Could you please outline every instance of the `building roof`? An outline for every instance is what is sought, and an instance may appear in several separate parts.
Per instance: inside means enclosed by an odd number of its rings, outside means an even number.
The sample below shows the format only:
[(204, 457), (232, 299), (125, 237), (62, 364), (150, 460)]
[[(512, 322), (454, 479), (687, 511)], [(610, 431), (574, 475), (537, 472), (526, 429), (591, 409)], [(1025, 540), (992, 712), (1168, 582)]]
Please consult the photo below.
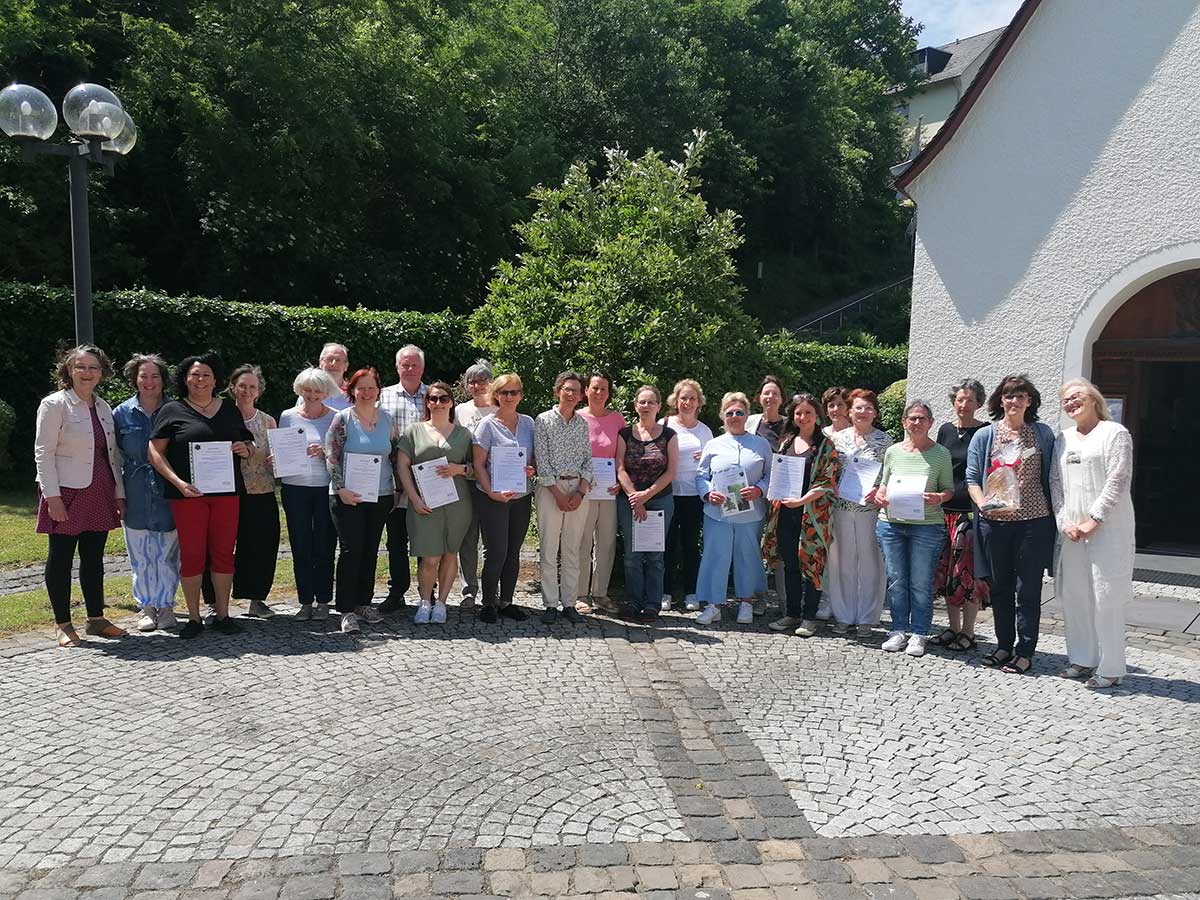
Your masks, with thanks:
[(923, 84), (932, 84), (961, 76), (980, 55), (987, 52), (1006, 30), (1006, 26), (939, 46), (937, 49), (949, 54), (950, 58), (944, 69), (928, 78)]
[(1022, 32), (1041, 4), (1042, 0), (1023, 0), (1012, 21), (994, 43), (988, 56), (978, 74), (964, 93), (947, 119), (929, 142), (896, 179), (896, 187), (902, 191), (908, 187), (950, 141), (986, 88)]

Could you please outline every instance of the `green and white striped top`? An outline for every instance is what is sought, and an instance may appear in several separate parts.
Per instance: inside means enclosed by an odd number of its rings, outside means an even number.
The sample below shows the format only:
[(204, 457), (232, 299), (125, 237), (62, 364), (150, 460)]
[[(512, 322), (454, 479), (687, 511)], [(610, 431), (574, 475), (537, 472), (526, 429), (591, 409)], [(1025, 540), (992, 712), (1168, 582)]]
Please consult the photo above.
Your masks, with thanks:
[[(952, 491), (954, 487), (952, 461), (949, 451), (943, 446), (935, 443), (929, 449), (917, 452), (905, 450), (902, 444), (894, 444), (885, 451), (880, 483), (886, 486), (892, 474), (905, 475), (926, 475), (926, 493)], [(941, 506), (926, 503), (923, 523), (890, 518), (890, 506), (880, 510), (880, 519), (906, 524), (944, 525), (944, 516)]]

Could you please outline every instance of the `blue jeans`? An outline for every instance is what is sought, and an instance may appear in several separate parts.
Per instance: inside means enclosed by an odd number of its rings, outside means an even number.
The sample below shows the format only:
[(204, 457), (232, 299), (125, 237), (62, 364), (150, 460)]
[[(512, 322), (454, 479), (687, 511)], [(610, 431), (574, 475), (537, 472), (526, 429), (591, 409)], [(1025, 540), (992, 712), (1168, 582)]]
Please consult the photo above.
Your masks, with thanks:
[(337, 537), (330, 509), (328, 488), (282, 484), (281, 496), (292, 553), (292, 560), (299, 602), (303, 605), (316, 603), (330, 604), (333, 599), (334, 565)]
[(947, 532), (944, 524), (932, 525), (888, 522), (882, 519), (876, 524), (876, 535), (883, 553), (887, 574), (887, 596), (892, 622), (892, 630), (924, 636), (928, 635), (932, 621), (933, 609), (933, 583), (936, 568), (946, 541)]
[[(626, 597), (629, 605), (634, 611), (657, 612), (664, 592), (665, 552), (634, 552), (632, 534), (632, 511), (626, 495), (622, 493), (616, 498), (618, 519), (623, 539), (624, 550), (623, 558)], [(664, 529), (669, 529), (673, 511), (673, 496), (659, 494), (646, 503), (646, 510), (661, 510), (665, 513)]]

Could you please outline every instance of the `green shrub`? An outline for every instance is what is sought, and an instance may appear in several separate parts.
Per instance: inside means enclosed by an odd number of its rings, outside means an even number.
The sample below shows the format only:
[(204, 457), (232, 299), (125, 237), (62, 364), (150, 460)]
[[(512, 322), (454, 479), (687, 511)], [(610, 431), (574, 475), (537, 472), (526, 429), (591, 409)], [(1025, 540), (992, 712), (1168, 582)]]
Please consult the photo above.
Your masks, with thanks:
[(903, 408), (907, 398), (907, 379), (902, 379), (894, 382), (878, 395), (881, 424), (878, 425), (888, 432), (897, 441), (902, 440), (904, 436), (902, 421)]
[(765, 336), (761, 342), (762, 366), (782, 379), (789, 392), (806, 391), (818, 396), (828, 387), (840, 385), (851, 389), (862, 388), (879, 391), (896, 380), (905, 377), (907, 368), (907, 347), (867, 348), (800, 341), (793, 333), (781, 330)]
[[(297, 371), (316, 362), (323, 342), (338, 341), (349, 347), (351, 367), (375, 366), (385, 384), (396, 382), (394, 352), (406, 343), (414, 343), (426, 350), (427, 378), (454, 381), (479, 354), (466, 336), (466, 318), (448, 313), (357, 311), (344, 308), (310, 308), (234, 302), (194, 297), (173, 297), (150, 291), (134, 290), (96, 294), (94, 314), (97, 343), (119, 368), (135, 352), (160, 352), (170, 363), (209, 348), (219, 351), (228, 369), (249, 361), (262, 367), (268, 387), (260, 406), (273, 415), (295, 403), (291, 385)], [(58, 350), (73, 343), (73, 304), (70, 290), (17, 283), (0, 283), (0, 352), (0, 376), (19, 421), (32, 424), (39, 399), (53, 389), (50, 373)], [(23, 460), (32, 446), (32, 427), (17, 429), (14, 451)], [(130, 389), (117, 377), (103, 386), (101, 392), (108, 400), (122, 400)]]
[(12, 458), (10, 448), (10, 442), (16, 421), (16, 413), (11, 405), (0, 398), (0, 479), (9, 472), (12, 466)]

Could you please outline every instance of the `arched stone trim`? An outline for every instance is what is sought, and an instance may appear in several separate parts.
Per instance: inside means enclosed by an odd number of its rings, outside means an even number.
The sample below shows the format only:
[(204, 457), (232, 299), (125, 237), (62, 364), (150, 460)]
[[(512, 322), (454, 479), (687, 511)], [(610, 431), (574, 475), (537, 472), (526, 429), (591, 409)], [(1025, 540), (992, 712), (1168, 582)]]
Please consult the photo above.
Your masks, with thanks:
[(1092, 361), (1092, 346), (1112, 316), (1126, 301), (1143, 288), (1161, 279), (1182, 271), (1200, 267), (1200, 242), (1189, 242), (1160, 250), (1147, 255), (1128, 265), (1110, 278), (1088, 298), (1076, 315), (1065, 345), (1061, 383), (1078, 376), (1091, 377)]

